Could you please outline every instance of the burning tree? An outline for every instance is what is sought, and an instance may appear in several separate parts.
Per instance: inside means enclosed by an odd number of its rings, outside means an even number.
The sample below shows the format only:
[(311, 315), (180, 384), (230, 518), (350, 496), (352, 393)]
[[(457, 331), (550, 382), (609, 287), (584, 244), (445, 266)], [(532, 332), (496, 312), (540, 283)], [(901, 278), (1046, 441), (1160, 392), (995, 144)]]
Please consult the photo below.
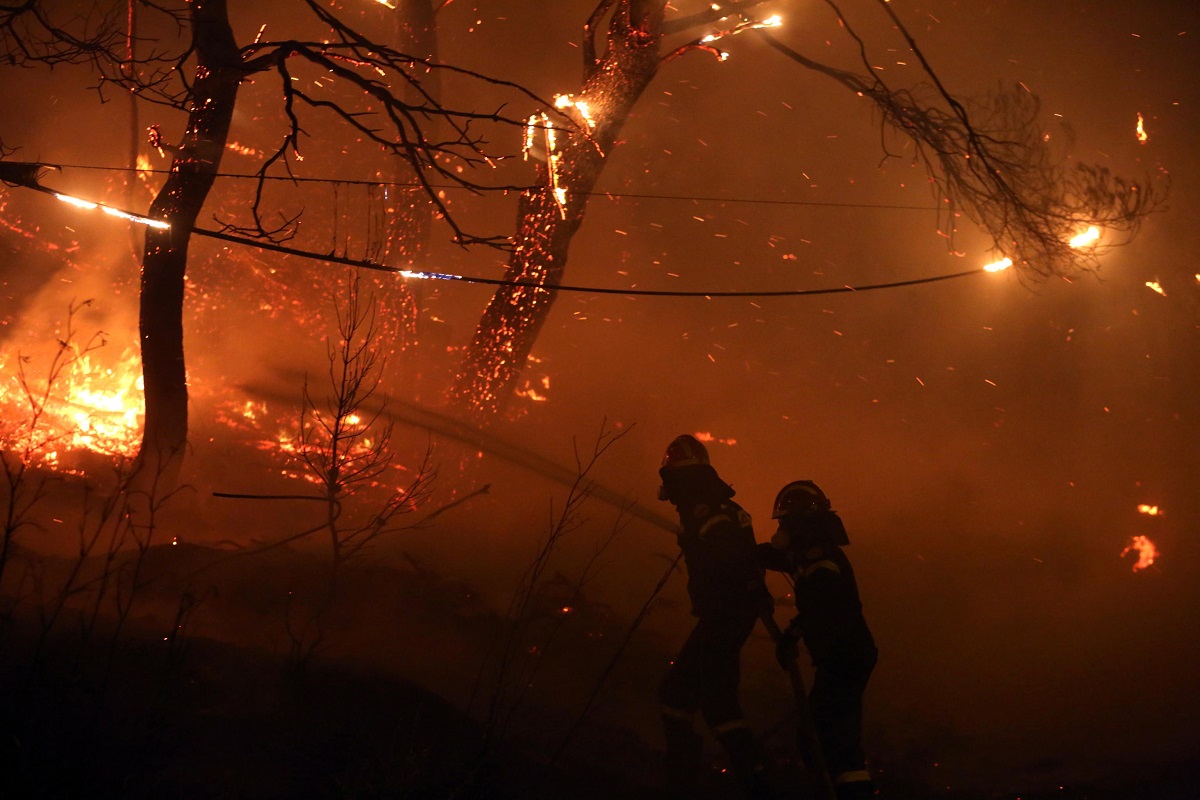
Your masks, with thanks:
[[(506, 276), (511, 284), (498, 288), (483, 315), (451, 393), (461, 406), (481, 419), (507, 402), (553, 303), (566, 266), (570, 243), (583, 221), (587, 203), (622, 127), (641, 95), (665, 64), (689, 52), (707, 53), (723, 60), (728, 54), (719, 49), (720, 40), (753, 30), (798, 65), (831, 78), (877, 105), (884, 125), (912, 144), (933, 185), (949, 239), (960, 209), (991, 236), (994, 248), (1032, 278), (1094, 268), (1099, 250), (1071, 240), (1090, 225), (1104, 227), (1112, 244), (1126, 242), (1160, 200), (1151, 189), (1083, 163), (1067, 169), (1048, 149), (1037, 123), (1037, 100), (1026, 92), (999, 93), (973, 113), (947, 91), (888, 0), (866, 0), (865, 6), (879, 6), (920, 62), (934, 90), (925, 92), (888, 86), (870, 66), (868, 48), (838, 4), (824, 0), (860, 54), (866, 74), (844, 70), (806, 57), (765, 33), (782, 23), (778, 16), (750, 16), (767, 0), (744, 0), (709, 7), (697, 13), (667, 17), (675, 7), (662, 0), (600, 0), (583, 26), (583, 81), (578, 93), (559, 96), (556, 105), (578, 123), (579, 132), (557, 131), (546, 117), (532, 120), (526, 147), (539, 150), (535, 186), (522, 193)], [(607, 19), (604, 46), (596, 42)]]
[[(456, 243), (493, 245), (506, 249), (505, 279), (485, 308), (449, 393), (457, 407), (482, 422), (508, 401), (555, 300), (567, 265), (571, 242), (585, 219), (587, 201), (642, 94), (666, 64), (693, 53), (725, 59), (722, 42), (736, 35), (758, 34), (791, 62), (834, 80), (876, 105), (884, 127), (907, 144), (930, 178), (948, 238), (961, 211), (982, 227), (998, 252), (1032, 279), (1095, 267), (1099, 249), (1072, 241), (1082, 228), (1104, 227), (1107, 247), (1127, 239), (1159, 200), (1150, 189), (1086, 164), (1067, 169), (1048, 147), (1037, 124), (1037, 99), (1026, 93), (1000, 93), (970, 110), (947, 90), (887, 0), (862, 0), (863, 13), (875, 8), (922, 65), (928, 82), (919, 87), (890, 87), (870, 66), (867, 43), (835, 0), (823, 2), (863, 64), (858, 72), (811, 59), (765, 32), (782, 24), (765, 0), (742, 0), (689, 13), (660, 0), (598, 0), (583, 25), (581, 85), (528, 118), (449, 107), (441, 102), (438, 75), (484, 76), (443, 64), (437, 57), (433, 0), (400, 3), (392, 21), (397, 45), (384, 45), (362, 34), (315, 0), (301, 3), (322, 30), (320, 39), (253, 40), (239, 45), (222, 0), (197, 0), (178, 12), (152, 6), (189, 35), (183, 53), (133, 57), (132, 36), (120, 36), (116, 11), (56, 28), (35, 0), (0, 10), (0, 53), (14, 63), (89, 63), (101, 74), (101, 89), (110, 84), (188, 114), (184, 136), (174, 147), (170, 176), (152, 205), (151, 218), (170, 222), (170, 228), (147, 231), (140, 313), (147, 408), (143, 458), (177, 459), (188, 432), (181, 314), (187, 249), (196, 220), (216, 177), (240, 86), (257, 75), (277, 77), (285, 130), (258, 170), (262, 180), (272, 171), (291, 174), (304, 130), (301, 118), (315, 112), (331, 115), (362, 140), (392, 157), (393, 178), (411, 178), (427, 204), (396, 203), (401, 211), (388, 220), (387, 246), (367, 259), (421, 258), (429, 210), (448, 221)], [(513, 236), (475, 236), (458, 227), (433, 180), (470, 189), (521, 189)], [(525, 151), (536, 173), (527, 187), (485, 187), (463, 176), (490, 158), (474, 126), (486, 122), (525, 128)], [(227, 223), (225, 231), (279, 241), (293, 235), (295, 219), (267, 225), (260, 180), (247, 224)], [(317, 74), (334, 79), (338, 89), (313, 89), (300, 78)], [(541, 102), (509, 82), (491, 81), (490, 85)]]
[[(134, 58), (133, 3), (125, 10), (121, 4), (94, 7), (84, 16), (53, 4), (34, 1), (0, 7), (0, 59), (17, 66), (87, 64), (99, 75), (99, 92), (111, 86), (187, 116), (181, 138), (172, 145), (152, 126), (151, 144), (172, 154), (169, 176), (151, 205), (149, 218), (163, 224), (147, 229), (142, 264), (139, 322), (147, 407), (140, 464), (155, 474), (178, 471), (188, 437), (188, 403), (183, 334), (183, 304), (189, 245), (198, 219), (216, 179), (228, 139), (241, 84), (255, 77), (276, 77), (285, 129), (258, 171), (259, 182), (248, 223), (225, 222), (223, 231), (278, 242), (295, 235), (296, 218), (268, 225), (262, 205), (263, 183), (274, 170), (291, 176), (308, 119), (319, 114), (331, 116), (353, 134), (404, 165), (459, 243), (495, 243), (494, 238), (474, 235), (459, 227), (433, 183), (447, 183), (476, 191), (489, 188), (472, 182), (464, 169), (488, 161), (484, 138), (475, 128), (484, 123), (519, 126), (525, 121), (494, 112), (450, 108), (439, 102), (433, 77), (444, 70), (523, 94), (519, 86), (406, 53), (367, 37), (321, 3), (305, 0), (301, 4), (316, 35), (311, 38), (266, 39), (264, 23), (250, 42), (238, 43), (225, 0), (195, 0), (177, 5), (147, 4), (167, 33), (177, 32), (178, 47), (159, 44), (150, 54)], [(396, 24), (413, 38), (419, 23)], [(328, 78), (334, 89), (324, 86), (313, 74)]]

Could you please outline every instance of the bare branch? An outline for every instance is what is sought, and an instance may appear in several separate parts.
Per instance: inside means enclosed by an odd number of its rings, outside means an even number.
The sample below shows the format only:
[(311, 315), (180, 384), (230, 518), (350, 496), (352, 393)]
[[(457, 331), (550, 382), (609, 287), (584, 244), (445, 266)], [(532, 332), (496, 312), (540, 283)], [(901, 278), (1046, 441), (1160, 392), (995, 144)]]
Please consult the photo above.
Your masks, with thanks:
[[(976, 101), (972, 120), (963, 104), (948, 93), (930, 69), (911, 38), (907, 39), (934, 81), (935, 89), (931, 96), (919, 96), (920, 89), (891, 89), (876, 77), (855, 74), (807, 58), (765, 32), (758, 32), (772, 47), (802, 65), (829, 77), (876, 104), (886, 128), (903, 134), (915, 147), (914, 158), (923, 164), (934, 185), (945, 237), (952, 243), (959, 209), (990, 235), (994, 249), (1021, 267), (1024, 275), (1041, 278), (1097, 268), (1100, 255), (1109, 248), (1125, 244), (1137, 233), (1144, 218), (1162, 205), (1161, 190), (1117, 176), (1105, 168), (1081, 163), (1070, 165), (1051, 149), (1051, 137), (1038, 127), (1038, 98), (1022, 89), (1000, 90)], [(1091, 226), (1104, 230), (1102, 244), (1082, 247), (1071, 242)]]

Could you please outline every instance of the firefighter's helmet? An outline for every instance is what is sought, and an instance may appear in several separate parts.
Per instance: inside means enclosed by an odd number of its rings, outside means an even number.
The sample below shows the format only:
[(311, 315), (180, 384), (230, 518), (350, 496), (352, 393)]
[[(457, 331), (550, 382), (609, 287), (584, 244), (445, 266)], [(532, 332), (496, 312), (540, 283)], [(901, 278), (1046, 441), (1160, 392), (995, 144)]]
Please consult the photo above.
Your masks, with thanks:
[(712, 472), (707, 450), (697, 438), (691, 435), (683, 434), (671, 441), (667, 447), (659, 469), (659, 474), (662, 480), (658, 493), (658, 500), (671, 500), (673, 490), (668, 490), (668, 485), (678, 486), (685, 473), (695, 473), (699, 467), (703, 471)]
[(780, 490), (775, 500), (773, 509), (772, 518), (777, 519), (794, 515), (813, 515), (831, 510), (831, 503), (824, 493), (814, 482), (807, 480), (801, 480), (789, 483)]
[(684, 434), (677, 437), (668, 445), (660, 466), (660, 470), (669, 470), (683, 467), (699, 465), (709, 466), (710, 462), (707, 450), (697, 438), (691, 435)]

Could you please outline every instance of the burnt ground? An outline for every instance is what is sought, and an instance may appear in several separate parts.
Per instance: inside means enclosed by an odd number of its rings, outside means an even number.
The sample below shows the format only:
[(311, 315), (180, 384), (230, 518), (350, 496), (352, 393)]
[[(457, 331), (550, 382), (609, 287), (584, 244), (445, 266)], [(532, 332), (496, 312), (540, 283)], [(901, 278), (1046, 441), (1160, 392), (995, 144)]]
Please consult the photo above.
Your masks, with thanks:
[[(653, 670), (614, 670), (594, 712), (580, 720), (580, 710), (601, 665), (611, 657), (624, 625), (581, 602), (577, 617), (553, 630), (537, 622), (536, 602), (515, 649), (526, 654), (542, 641), (546, 661), (530, 684), (554, 686), (508, 704), (526, 662), (513, 657), (502, 691), (491, 690), (499, 661), (487, 648), (510, 629), (473, 599), (469, 588), (413, 567), (351, 565), (341, 577), (348, 591), (317, 592), (326, 574), (321, 560), (284, 549), (242, 560), (216, 548), (166, 546), (145, 555), (140, 599), (119, 630), (110, 615), (91, 624), (82, 603), (65, 613), (48, 637), (32, 603), (11, 604), (4, 646), (0, 798), (497, 798), (621, 798), (629, 800), (662, 797), (657, 738), (619, 724), (603, 707), (643, 691), (652, 704)], [(1085, 786), (1034, 786), (963, 790), (939, 785), (917, 755), (892, 753), (872, 763), (881, 788), (890, 798), (1169, 799), (1195, 797), (1200, 775), (1197, 765), (1169, 764)], [(708, 797), (738, 797), (713, 750)], [(634, 639), (621, 657), (624, 663), (653, 663), (670, 656)], [(447, 699), (451, 686), (473, 684), (474, 703)], [(796, 768), (780, 764), (780, 781), (799, 785)], [(69, 564), (41, 557), (42, 576)], [(781, 742), (772, 740), (777, 757), (787, 759)]]

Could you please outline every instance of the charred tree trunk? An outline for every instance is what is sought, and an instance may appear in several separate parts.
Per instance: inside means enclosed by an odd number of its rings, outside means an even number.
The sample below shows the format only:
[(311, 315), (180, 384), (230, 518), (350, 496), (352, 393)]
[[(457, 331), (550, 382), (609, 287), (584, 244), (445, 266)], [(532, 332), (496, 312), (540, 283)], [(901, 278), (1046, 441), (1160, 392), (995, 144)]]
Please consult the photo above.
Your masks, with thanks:
[(239, 54), (228, 19), (225, 0), (194, 0), (191, 10), (192, 38), (197, 63), (186, 131), (175, 153), (168, 179), (151, 206), (150, 216), (170, 223), (166, 230), (150, 229), (147, 234), (142, 268), (139, 324), (145, 388), (146, 414), (139, 468), (142, 473), (157, 477), (159, 487), (171, 485), (183, 459), (188, 434), (188, 403), (183, 334), (183, 309), (185, 277), (191, 232), (214, 181), (225, 148), (240, 81), (244, 75)]
[[(451, 400), (470, 415), (482, 420), (506, 404), (558, 293), (549, 287), (561, 282), (571, 241), (583, 221), (588, 197), (593, 190), (624, 122), (661, 64), (660, 46), (665, 3), (621, 0), (610, 21), (605, 56), (594, 61), (585, 47), (585, 80), (580, 94), (572, 96), (575, 111), (567, 110), (578, 126), (577, 130), (556, 130), (560, 143), (547, 138), (546, 161), (538, 167), (538, 186), (521, 194), (514, 246), (506, 266), (505, 278), (532, 286), (500, 286), (483, 314), (451, 391)], [(601, 2), (598, 14), (613, 3)], [(579, 104), (586, 104), (586, 115)]]

